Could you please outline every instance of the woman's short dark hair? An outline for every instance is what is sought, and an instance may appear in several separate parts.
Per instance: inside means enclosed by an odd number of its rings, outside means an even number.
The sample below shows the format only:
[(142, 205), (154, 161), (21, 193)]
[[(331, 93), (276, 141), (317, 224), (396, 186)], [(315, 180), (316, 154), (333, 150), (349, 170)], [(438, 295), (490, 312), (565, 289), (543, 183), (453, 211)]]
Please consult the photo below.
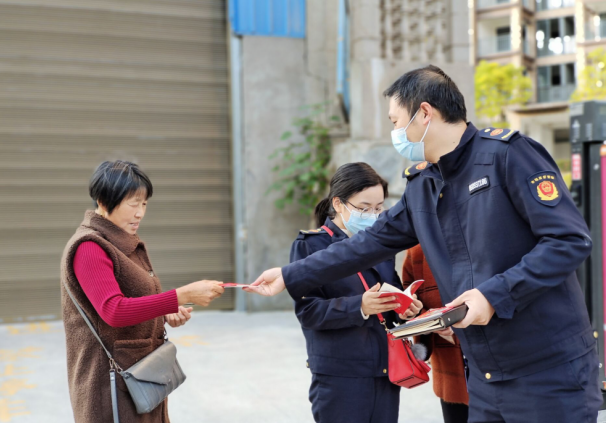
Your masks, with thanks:
[(125, 161), (118, 160), (116, 161), (106, 161), (102, 163), (97, 167), (92, 176), (89, 185), (89, 193), (96, 205), (102, 204), (109, 215), (117, 207), (125, 198), (129, 198), (139, 192), (144, 192), (145, 198), (148, 199), (153, 196), (153, 186), (148, 176), (141, 170), (137, 164)]
[(388, 197), (388, 182), (378, 175), (374, 169), (366, 163), (360, 162), (341, 165), (333, 176), (330, 182), (330, 191), (327, 198), (320, 201), (315, 208), (315, 216), (318, 227), (323, 225), (327, 217), (334, 218), (336, 213), (332, 205), (333, 198), (338, 198), (342, 201), (346, 201), (354, 195), (368, 188), (380, 185), (382, 186), (385, 197)]
[(449, 76), (436, 66), (430, 65), (429, 66), (413, 70), (406, 73), (399, 78), (383, 93), (385, 97), (394, 98), (400, 106), (406, 108), (411, 117), (420, 107), (421, 103), (426, 102), (439, 111), (445, 122), (453, 124), (466, 121), (466, 108), (463, 95)]

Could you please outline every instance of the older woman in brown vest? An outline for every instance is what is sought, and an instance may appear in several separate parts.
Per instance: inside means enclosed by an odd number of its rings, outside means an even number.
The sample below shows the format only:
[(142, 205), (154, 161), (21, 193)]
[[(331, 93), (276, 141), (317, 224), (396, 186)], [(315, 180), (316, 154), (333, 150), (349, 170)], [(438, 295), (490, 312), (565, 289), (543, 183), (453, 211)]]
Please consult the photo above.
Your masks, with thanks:
[[(145, 245), (136, 234), (146, 210), (147, 203), (153, 192), (151, 181), (137, 165), (129, 162), (102, 162), (91, 178), (89, 192), (97, 206), (96, 210), (87, 211), (83, 221), (65, 248), (61, 264), (63, 317), (66, 334), (69, 390), (76, 423), (107, 423), (113, 421), (109, 374), (110, 366), (107, 356), (69, 297), (64, 287), (65, 283), (88, 316), (104, 344), (122, 368), (128, 368), (163, 344), (165, 322), (174, 327), (187, 323), (192, 309), (182, 306), (189, 303), (206, 306), (225, 291), (220, 282), (202, 280), (164, 293), (150, 262)], [(150, 413), (138, 415), (121, 377), (117, 376), (120, 423), (169, 423), (166, 401)]]

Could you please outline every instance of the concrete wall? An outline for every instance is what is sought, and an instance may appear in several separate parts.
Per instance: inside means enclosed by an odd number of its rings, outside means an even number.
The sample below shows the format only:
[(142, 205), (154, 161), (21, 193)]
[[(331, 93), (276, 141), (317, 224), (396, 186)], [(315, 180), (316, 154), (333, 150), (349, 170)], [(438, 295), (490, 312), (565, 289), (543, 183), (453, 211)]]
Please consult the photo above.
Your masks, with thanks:
[(563, 146), (557, 146), (555, 140), (554, 130), (568, 130), (569, 120), (569, 111), (567, 107), (561, 110), (553, 112), (538, 112), (534, 114), (523, 115), (518, 113), (512, 112), (507, 112), (507, 119), (511, 124), (511, 128), (516, 129), (542, 144), (555, 159), (568, 159), (570, 155)]
[[(340, 110), (335, 96), (338, 1), (309, 0), (307, 6), (308, 18), (307, 39), (243, 36), (241, 45), (242, 87), (242, 106), (243, 119), (242, 132), (244, 157), (243, 162), (244, 219), (245, 235), (243, 241), (246, 246), (244, 256), (245, 278), (248, 283), (254, 281), (264, 270), (288, 264), (290, 247), (300, 229), (310, 229), (310, 218), (299, 214), (296, 204), (279, 211), (273, 204), (280, 194), (276, 192), (265, 195), (268, 188), (277, 178), (271, 170), (276, 164), (276, 160), (267, 159), (275, 148), (286, 144), (279, 138), (284, 131), (293, 129), (292, 122), (294, 118), (303, 116), (302, 106), (330, 101), (327, 107), (326, 118)], [(292, 309), (292, 300), (286, 292), (275, 297), (269, 298), (245, 294), (246, 307), (247, 311)], [(302, 141), (295, 136), (294, 141)]]
[(456, 63), (469, 63), (470, 59), (470, 36), (468, 31), (470, 27), (469, 22), (469, 15), (468, 0), (452, 0), (450, 6), (450, 34), (452, 43), (451, 48), (450, 61)]
[[(283, 211), (276, 209), (273, 201), (280, 196), (277, 192), (264, 195), (275, 178), (270, 169), (276, 164), (267, 158), (279, 144), (281, 134), (291, 128), (292, 119), (305, 103), (306, 78), (304, 72), (305, 40), (273, 37), (244, 37), (242, 43), (243, 133), (245, 170), (243, 177), (245, 200), (244, 205), (246, 236), (245, 275), (249, 282), (254, 281), (263, 270), (288, 263), (289, 248), (298, 229), (306, 227), (308, 218), (299, 216), (295, 207), (289, 207)], [(262, 298), (258, 296), (246, 295), (248, 310), (287, 308), (291, 300), (286, 293), (272, 298)]]

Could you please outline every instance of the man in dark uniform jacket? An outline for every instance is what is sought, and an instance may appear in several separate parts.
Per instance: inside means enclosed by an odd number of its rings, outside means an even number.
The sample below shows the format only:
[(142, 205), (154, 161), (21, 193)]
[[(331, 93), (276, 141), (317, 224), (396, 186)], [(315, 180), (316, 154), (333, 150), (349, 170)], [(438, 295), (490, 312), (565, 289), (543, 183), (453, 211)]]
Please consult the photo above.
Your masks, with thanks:
[(339, 279), (376, 264), (402, 250), (421, 244), (444, 302), (451, 305), (468, 304), (468, 314), (455, 330), (469, 365), (468, 387), (470, 398), (469, 422), (541, 423), (546, 422), (579, 423), (596, 421), (601, 398), (598, 382), (598, 363), (596, 344), (575, 269), (590, 255), (592, 245), (587, 226), (574, 204), (556, 165), (542, 145), (514, 130), (493, 128), (479, 130), (467, 122), (463, 97), (453, 81), (437, 67), (431, 66), (405, 73), (384, 94), (391, 99), (389, 117), (394, 124), (393, 142), (399, 152), (409, 158), (427, 160), (404, 170), (408, 183), (403, 198), (366, 231), (285, 267), (265, 271), (248, 291), (273, 296), (286, 287), (293, 298), (299, 298), (329, 280)]

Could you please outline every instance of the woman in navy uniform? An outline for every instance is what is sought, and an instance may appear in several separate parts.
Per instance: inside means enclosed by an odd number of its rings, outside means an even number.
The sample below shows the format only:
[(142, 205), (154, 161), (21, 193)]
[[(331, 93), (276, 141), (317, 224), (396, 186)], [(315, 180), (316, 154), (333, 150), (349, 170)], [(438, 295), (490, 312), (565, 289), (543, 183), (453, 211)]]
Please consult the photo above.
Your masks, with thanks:
[(592, 244), (586, 223), (576, 207), (555, 162), (542, 145), (513, 129), (489, 128), (479, 130), (467, 121), (463, 96), (451, 79), (439, 68), (430, 66), (405, 73), (384, 93), (390, 100), (389, 117), (393, 123), (392, 141), (398, 152), (412, 161), (426, 160), (406, 169), (403, 174), (409, 181), (401, 201), (382, 214), (374, 226), (356, 236), (283, 268), (266, 271), (247, 291), (271, 296), (286, 287), (293, 298), (300, 297), (334, 279), (342, 278), (380, 262), (402, 250), (421, 244), (444, 302), (452, 306), (464, 303), (470, 308), (465, 319), (453, 326), (468, 364), (469, 422), (542, 423), (562, 422), (587, 423), (596, 421), (602, 397), (598, 384), (599, 364), (595, 336), (575, 270), (590, 255)]
[[(332, 280), (323, 287), (312, 290), (304, 296), (295, 299), (295, 310), (306, 339), (309, 367), (312, 373), (312, 382), (309, 396), (315, 421), (323, 423), (396, 423), (398, 419), (400, 388), (390, 382), (387, 376), (387, 342), (385, 330), (375, 315), (382, 312), (389, 323), (398, 317), (393, 310), (398, 306), (394, 303), (395, 297), (378, 298), (380, 283), (388, 283), (402, 289), (402, 284), (395, 270), (394, 257), (361, 272), (370, 289), (366, 291), (358, 275)], [(330, 194), (316, 206), (315, 215), (320, 230), (302, 231), (292, 245), (290, 258), (291, 262), (302, 259), (333, 244), (349, 238), (374, 223), (383, 209), (383, 204), (388, 192), (387, 183), (367, 163), (350, 163), (340, 167), (330, 181)], [(417, 300), (400, 318), (407, 318), (417, 313), (423, 305)]]

